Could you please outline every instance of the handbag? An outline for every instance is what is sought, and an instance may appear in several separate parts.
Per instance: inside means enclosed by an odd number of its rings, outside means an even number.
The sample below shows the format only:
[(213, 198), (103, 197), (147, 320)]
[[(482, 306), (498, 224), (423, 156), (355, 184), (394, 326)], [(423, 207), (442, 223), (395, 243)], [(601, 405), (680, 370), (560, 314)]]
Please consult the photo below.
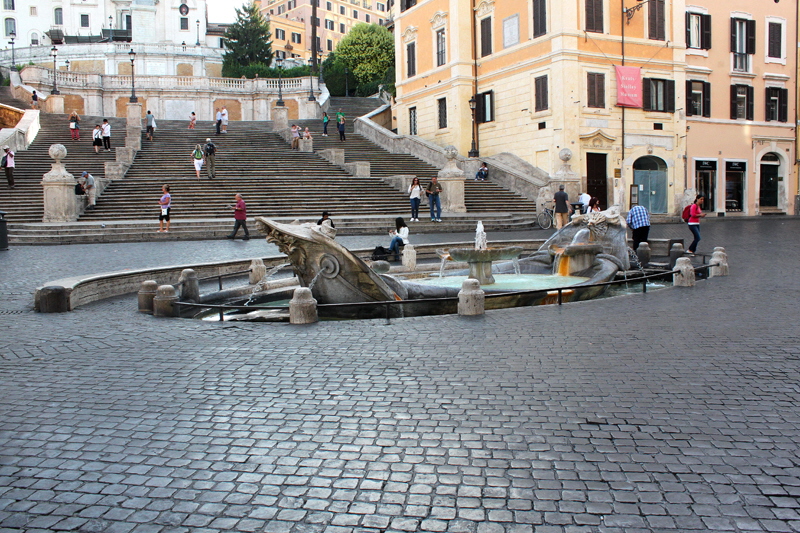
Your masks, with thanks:
[(76, 122), (70, 122), (70, 129), (76, 129)]

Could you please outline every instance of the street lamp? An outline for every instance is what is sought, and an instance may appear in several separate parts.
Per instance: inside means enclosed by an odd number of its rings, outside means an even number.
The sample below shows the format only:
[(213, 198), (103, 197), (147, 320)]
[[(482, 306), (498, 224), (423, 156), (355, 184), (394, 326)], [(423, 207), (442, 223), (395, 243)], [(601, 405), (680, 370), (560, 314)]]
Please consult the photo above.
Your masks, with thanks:
[(472, 117), (472, 140), (471, 149), (468, 153), (468, 157), (473, 158), (479, 157), (479, 152), (476, 147), (476, 125), (475, 116), (476, 112), (477, 102), (474, 95), (469, 99), (469, 106), (471, 111)]
[(276, 101), (276, 106), (280, 107), (284, 107), (284, 103), (282, 99), (282, 78), (283, 62), (283, 58), (279, 57), (276, 60), (279, 72), (279, 87), (278, 85), (279, 93), (279, 97), (277, 103)]
[(51, 50), (51, 54), (53, 58), (53, 89), (51, 92), (52, 95), (59, 95), (60, 93), (57, 88), (56, 72), (56, 68), (57, 52), (58, 52), (57, 48), (54, 44)]
[(135, 65), (134, 63), (136, 54), (132, 47), (129, 53), (131, 63), (132, 89), (131, 96), (129, 100), (130, 103), (138, 103), (138, 99), (135, 94)]
[[(309, 64), (309, 79), (310, 85), (308, 101), (316, 101), (313, 92), (313, 70), (314, 58), (313, 56), (308, 60)], [(313, 55), (313, 50), (312, 53)]]
[(113, 42), (113, 16), (110, 15), (108, 18), (109, 18), (109, 36), (110, 42), (114, 43)]
[(200, 23), (199, 18), (196, 22), (197, 28), (197, 35), (196, 46), (200, 46), (199, 31), (200, 33)]
[(348, 77), (349, 71), (347, 67), (344, 68), (345, 78), (345, 97), (349, 96)]
[(69, 73), (70, 69), (70, 61), (68, 58), (67, 60), (65, 60), (66, 69)]
[(319, 51), (318, 73), (318, 89), (324, 81), (322, 70), (322, 65), (323, 55), (322, 51)]
[(12, 67), (15, 67), (15, 55), (14, 42), (16, 37), (16, 33), (12, 31), (10, 34), (10, 42), (12, 49)]

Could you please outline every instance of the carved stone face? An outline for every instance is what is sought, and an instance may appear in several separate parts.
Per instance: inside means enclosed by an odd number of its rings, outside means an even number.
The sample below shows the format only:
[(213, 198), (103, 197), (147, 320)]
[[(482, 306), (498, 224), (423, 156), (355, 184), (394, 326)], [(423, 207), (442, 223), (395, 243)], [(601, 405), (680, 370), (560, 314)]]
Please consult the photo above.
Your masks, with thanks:
[(456, 158), (458, 154), (458, 151), (455, 146), (450, 145), (444, 148), (445, 156), (450, 160), (452, 160)]

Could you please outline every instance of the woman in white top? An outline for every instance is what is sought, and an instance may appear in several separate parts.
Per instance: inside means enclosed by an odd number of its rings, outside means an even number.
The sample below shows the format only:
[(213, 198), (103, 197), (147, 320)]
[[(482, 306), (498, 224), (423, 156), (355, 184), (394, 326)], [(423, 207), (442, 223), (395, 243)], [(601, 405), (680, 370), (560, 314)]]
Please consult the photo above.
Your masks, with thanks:
[(396, 229), (389, 232), (390, 236), (392, 236), (392, 240), (389, 247), (389, 253), (394, 255), (396, 261), (400, 260), (399, 253), (400, 255), (400, 246), (408, 244), (408, 240), (409, 230), (402, 217), (397, 217), (395, 221)]
[(411, 216), (410, 221), (419, 221), (418, 216), (420, 203), (421, 203), (424, 190), (421, 186), (419, 179), (420, 178), (414, 177), (411, 184), (408, 189), (411, 208)]

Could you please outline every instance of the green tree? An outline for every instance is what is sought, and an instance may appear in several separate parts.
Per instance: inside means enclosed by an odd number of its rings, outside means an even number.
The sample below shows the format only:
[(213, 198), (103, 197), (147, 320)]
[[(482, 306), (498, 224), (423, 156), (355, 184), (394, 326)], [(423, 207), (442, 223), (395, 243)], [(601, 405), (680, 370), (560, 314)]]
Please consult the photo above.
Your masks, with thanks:
[(362, 93), (369, 88), (374, 88), (368, 93), (374, 93), (379, 84), (393, 81), (394, 75), (394, 40), (392, 35), (385, 27), (374, 24), (358, 23), (342, 39), (336, 47), (335, 56), (331, 66), (337, 73), (347, 67), (349, 74), (349, 85), (351, 89), (358, 87), (358, 93)]
[(226, 77), (239, 77), (245, 74), (241, 70), (258, 64), (269, 68), (273, 57), (271, 35), (267, 21), (263, 18), (256, 4), (251, 2), (236, 9), (237, 19), (227, 30), (224, 37), (224, 43), (227, 50), (223, 57), (223, 65), (222, 74)]

